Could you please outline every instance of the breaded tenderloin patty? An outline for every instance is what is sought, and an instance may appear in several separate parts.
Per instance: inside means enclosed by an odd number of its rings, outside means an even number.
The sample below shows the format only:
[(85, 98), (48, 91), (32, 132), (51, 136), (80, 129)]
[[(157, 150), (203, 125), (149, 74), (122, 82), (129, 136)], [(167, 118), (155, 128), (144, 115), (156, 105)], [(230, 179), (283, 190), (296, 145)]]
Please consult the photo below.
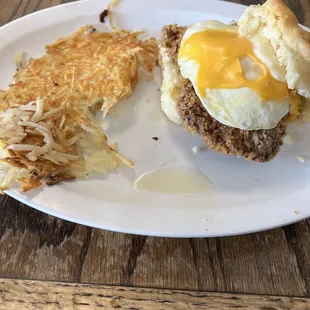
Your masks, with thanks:
[(167, 25), (162, 30), (162, 45), (166, 50), (171, 62), (176, 68), (178, 73), (177, 96), (177, 105), (179, 113), (183, 120), (185, 129), (192, 134), (200, 133), (205, 143), (210, 149), (230, 155), (244, 156), (246, 159), (261, 162), (267, 162), (274, 158), (277, 154), (282, 144), (282, 138), (285, 133), (287, 122), (286, 118), (282, 119), (280, 123), (275, 128), (266, 130), (243, 130), (227, 126), (219, 122), (211, 116), (203, 106), (195, 92), (191, 82), (181, 76), (177, 60), (178, 53), (181, 41), (186, 29), (185, 27), (180, 27), (176, 25)]

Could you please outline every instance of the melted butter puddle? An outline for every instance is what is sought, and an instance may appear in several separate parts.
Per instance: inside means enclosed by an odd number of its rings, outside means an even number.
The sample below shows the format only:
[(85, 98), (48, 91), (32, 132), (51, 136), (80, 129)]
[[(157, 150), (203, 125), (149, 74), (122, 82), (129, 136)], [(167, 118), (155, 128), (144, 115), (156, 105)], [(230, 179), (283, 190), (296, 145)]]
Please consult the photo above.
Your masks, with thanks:
[(142, 175), (136, 180), (134, 185), (134, 189), (138, 191), (143, 191), (161, 193), (173, 193), (171, 194), (179, 193), (188, 194), (199, 193), (214, 192), (214, 186), (211, 180), (206, 176), (199, 170), (194, 168), (180, 167), (174, 167), (172, 168), (161, 168), (157, 169), (147, 172)]

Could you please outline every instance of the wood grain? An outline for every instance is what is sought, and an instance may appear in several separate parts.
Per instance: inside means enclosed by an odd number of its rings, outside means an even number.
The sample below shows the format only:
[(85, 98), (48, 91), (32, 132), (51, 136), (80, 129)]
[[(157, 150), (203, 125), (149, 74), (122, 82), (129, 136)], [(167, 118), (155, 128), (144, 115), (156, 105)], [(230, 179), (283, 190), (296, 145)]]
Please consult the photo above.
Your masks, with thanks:
[(14, 20), (28, 14), (47, 8), (61, 4), (72, 2), (74, 0), (0, 0), (0, 25), (4, 25), (10, 21)]
[(269, 296), (239, 295), (185, 291), (133, 288), (87, 285), (63, 283), (0, 279), (0, 310), (7, 310), (20, 309), (27, 310), (34, 309), (38, 310), (67, 309), (136, 309), (164, 310), (207, 309), (222, 310), (241, 309), (251, 310), (284, 309), (304, 310), (309, 309), (310, 299)]
[(1, 198), (0, 219), (0, 277), (50, 280), (132, 286), (228, 292), (296, 296), (309, 296), (310, 270), (309, 262), (310, 242), (310, 226), (308, 221), (271, 231), (243, 236), (205, 239), (182, 239), (154, 238), (122, 234), (93, 229), (60, 220), (34, 210), (6, 196)]
[[(298, 296), (310, 296), (310, 220), (279, 229), (251, 235), (221, 238), (199, 239), (178, 239), (154, 238), (121, 234), (94, 229), (57, 219), (25, 206), (11, 198), (4, 196), (0, 199), (0, 277), (62, 281), (157, 288), (197, 290), (255, 294)], [(64, 2), (59, 0), (0, 0), (0, 23), (4, 24), (25, 14)], [(309, 0), (287, 1), (303, 23), (310, 26), (310, 9)], [(234, 1), (248, 4), (257, 3), (257, 1)]]

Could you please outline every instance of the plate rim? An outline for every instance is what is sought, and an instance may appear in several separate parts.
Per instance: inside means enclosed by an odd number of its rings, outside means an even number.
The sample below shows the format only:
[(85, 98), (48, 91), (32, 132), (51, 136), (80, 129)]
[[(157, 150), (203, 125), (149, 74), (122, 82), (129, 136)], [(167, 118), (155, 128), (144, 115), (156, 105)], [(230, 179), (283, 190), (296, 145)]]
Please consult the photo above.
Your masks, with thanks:
[[(184, 234), (184, 235), (177, 233), (166, 233), (162, 234), (143, 231), (139, 231), (139, 229), (122, 229), (116, 226), (114, 229), (107, 224), (96, 225), (74, 215), (67, 216), (64, 212), (56, 211), (45, 204), (39, 204), (28, 198), (23, 198), (23, 196), (11, 190), (7, 190), (5, 193), (28, 206), (50, 215), (72, 222), (88, 226), (117, 232), (142, 235), (150, 236), (167, 237), (187, 238), (210, 237), (218, 237), (248, 234), (272, 229), (295, 223), (310, 217), (310, 214), (303, 214), (289, 220), (270, 226), (266, 226), (262, 225), (260, 229), (249, 229), (245, 231), (224, 232), (223, 234), (209, 232), (201, 233)], [(83, 5), (90, 2), (95, 3), (100, 1), (94, 0), (82, 0), (77, 2), (66, 3), (38, 11), (24, 16), (2, 26), (1, 25), (0, 31), (5, 30), (13, 25), (16, 25), (41, 14), (45, 15), (47, 11), (53, 15), (52, 11), (56, 11), (61, 8), (79, 5)], [(208, 0), (208, 5), (224, 6), (233, 8), (232, 7), (244, 10), (245, 5), (215, 0)], [(188, 2), (188, 0), (172, 0), (170, 3), (178, 4)], [(105, 0), (99, 2), (102, 7), (104, 2), (109, 3), (109, 1)], [(166, 2), (166, 0), (159, 0), (159, 2)], [(135, 0), (138, 2), (142, 0)]]

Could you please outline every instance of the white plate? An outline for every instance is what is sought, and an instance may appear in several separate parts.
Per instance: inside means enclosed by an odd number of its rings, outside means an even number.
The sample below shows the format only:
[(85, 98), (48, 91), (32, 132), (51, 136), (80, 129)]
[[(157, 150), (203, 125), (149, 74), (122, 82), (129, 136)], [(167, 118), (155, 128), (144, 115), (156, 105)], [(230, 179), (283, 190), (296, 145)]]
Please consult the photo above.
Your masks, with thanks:
[[(25, 194), (20, 193), (17, 188), (6, 192), (11, 196), (36, 209), (67, 220), (91, 226), (116, 231), (149, 235), (186, 237), (211, 236), (220, 236), (247, 233), (272, 228), (301, 220), (310, 216), (310, 164), (303, 164), (296, 159), (297, 155), (310, 154), (309, 125), (291, 128), (295, 135), (295, 143), (290, 146), (283, 146), (279, 155), (271, 163), (261, 164), (223, 155), (210, 151), (193, 154), (192, 147), (202, 144), (200, 137), (192, 137), (181, 128), (167, 121), (160, 111), (158, 83), (142, 81), (138, 86), (133, 97), (116, 107), (114, 116), (108, 119), (108, 136), (111, 142), (119, 142), (121, 151), (136, 163), (135, 169), (123, 170), (108, 176), (93, 176), (87, 180), (47, 187)], [(42, 11), (23, 18), (0, 28), (0, 61), (1, 73), (0, 86), (4, 88), (9, 84), (14, 73), (15, 67), (12, 61), (13, 56), (22, 50), (34, 58), (43, 54), (45, 45), (54, 41), (58, 38), (76, 31), (81, 25), (94, 24), (100, 31), (106, 28), (98, 23), (98, 17), (101, 11), (107, 7), (108, 0), (90, 0), (65, 5)], [(116, 21), (122, 28), (145, 30), (151, 35), (159, 37), (161, 27), (166, 24), (177, 23), (183, 25), (206, 19), (215, 19), (227, 22), (238, 18), (245, 7), (229, 3), (213, 1), (163, 0), (156, 1), (134, 0), (124, 0), (115, 9)], [(168, 166), (198, 167), (211, 179), (215, 186), (215, 194), (183, 195), (168, 195), (134, 192), (133, 185), (135, 179), (143, 173), (158, 167), (162, 161)], [(159, 136), (159, 141), (155, 142), (151, 136)], [(158, 114), (158, 121), (151, 120)]]

